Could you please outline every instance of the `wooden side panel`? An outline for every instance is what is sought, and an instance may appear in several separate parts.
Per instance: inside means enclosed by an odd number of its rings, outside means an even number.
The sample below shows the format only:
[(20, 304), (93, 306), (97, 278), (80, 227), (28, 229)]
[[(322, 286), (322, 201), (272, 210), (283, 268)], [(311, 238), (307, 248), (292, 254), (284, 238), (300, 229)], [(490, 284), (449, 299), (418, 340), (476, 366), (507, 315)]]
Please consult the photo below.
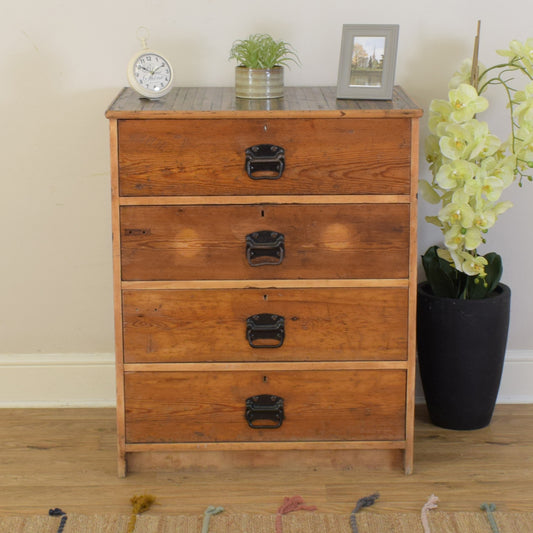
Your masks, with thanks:
[[(410, 121), (406, 118), (389, 119), (288, 119), (164, 120), (129, 120), (120, 122), (120, 192), (122, 196), (223, 195), (318, 194), (409, 194)], [(245, 170), (245, 149), (258, 144), (272, 144), (285, 149), (285, 168), (280, 179), (250, 179)]]
[[(409, 205), (361, 204), (344, 205), (289, 205), (187, 206), (127, 206), (121, 208), (122, 266), (122, 280), (249, 279), (286, 279), (407, 278), (409, 250)], [(280, 265), (250, 266), (246, 254), (246, 235), (265, 230), (284, 234), (284, 257)]]
[(412, 119), (412, 139), (411, 172), (412, 176), (411, 187), (410, 219), (411, 223), (410, 238), (409, 296), (408, 327), (408, 357), (409, 365), (408, 370), (406, 410), (407, 414), (406, 423), (406, 444), (404, 468), (407, 474), (412, 474), (414, 458), (414, 428), (416, 357), (416, 341), (417, 273), (418, 254), (417, 235), (418, 207), (418, 178), (419, 147), (418, 143), (419, 129), (419, 123), (418, 119)]
[[(169, 362), (278, 361), (404, 360), (407, 356), (407, 288), (338, 288), (334, 289), (261, 289), (209, 290), (126, 290), (123, 296), (124, 320), (124, 355), (126, 363)], [(279, 348), (255, 348), (250, 346), (246, 333), (246, 318), (261, 313), (275, 314), (284, 317), (284, 341)], [(274, 344), (277, 340), (259, 340), (251, 342), (257, 345)]]
[(118, 190), (119, 186), (117, 151), (118, 143), (117, 133), (118, 129), (117, 120), (110, 120), (109, 125), (110, 131), (111, 179), (111, 203), (113, 271), (114, 330), (115, 336), (115, 351), (116, 399), (117, 435), (118, 461), (118, 477), (126, 477), (125, 435), (124, 395), (123, 356), (121, 278), (121, 267), (120, 260), (121, 256), (120, 235), (120, 218)]
[[(269, 372), (251, 371), (229, 372), (151, 372), (125, 373), (127, 443), (262, 441), (359, 440), (403, 440), (405, 436), (405, 401), (406, 373), (400, 370), (280, 371)], [(278, 429), (251, 429), (245, 418), (245, 403), (247, 398), (262, 394), (275, 395), (284, 399), (285, 420)]]

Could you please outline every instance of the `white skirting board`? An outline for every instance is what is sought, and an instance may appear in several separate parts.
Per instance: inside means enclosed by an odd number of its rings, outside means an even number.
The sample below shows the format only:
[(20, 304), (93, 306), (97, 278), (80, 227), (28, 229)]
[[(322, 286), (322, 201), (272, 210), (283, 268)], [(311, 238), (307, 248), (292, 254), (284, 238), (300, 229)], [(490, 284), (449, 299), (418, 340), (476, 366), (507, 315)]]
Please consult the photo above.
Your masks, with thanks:
[[(108, 354), (0, 354), (0, 407), (8, 408), (63, 407), (115, 407), (115, 379), (114, 354)], [(497, 403), (533, 403), (533, 350), (511, 350), (507, 354), (502, 381)], [(418, 381), (416, 397), (417, 403), (424, 403), (422, 390)]]
[(51, 407), (112, 407), (116, 406), (115, 395), (115, 377), (114, 354), (87, 354), (0, 354), (0, 407), (18, 408)]

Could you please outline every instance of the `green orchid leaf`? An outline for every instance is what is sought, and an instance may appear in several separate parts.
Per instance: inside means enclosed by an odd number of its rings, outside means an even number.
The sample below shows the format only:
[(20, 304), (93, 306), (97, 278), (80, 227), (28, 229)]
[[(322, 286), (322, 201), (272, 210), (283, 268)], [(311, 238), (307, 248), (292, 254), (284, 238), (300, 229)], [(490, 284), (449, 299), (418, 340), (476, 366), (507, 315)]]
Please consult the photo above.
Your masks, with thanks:
[(485, 272), (487, 273), (486, 280), (488, 284), (488, 294), (495, 290), (497, 286), (501, 279), (503, 272), (503, 265), (501, 256), (495, 252), (491, 252), (483, 256), (487, 259), (488, 263), (485, 267)]
[(459, 273), (449, 262), (439, 257), (437, 253), (438, 246), (431, 246), (422, 257), (422, 264), (428, 281), (434, 294), (437, 296), (453, 298), (457, 298), (460, 292)]
[(486, 280), (481, 279), (478, 275), (474, 277), (470, 277), (467, 281), (466, 292), (465, 297), (471, 299), (482, 299), (487, 297), (488, 291), (488, 286)]

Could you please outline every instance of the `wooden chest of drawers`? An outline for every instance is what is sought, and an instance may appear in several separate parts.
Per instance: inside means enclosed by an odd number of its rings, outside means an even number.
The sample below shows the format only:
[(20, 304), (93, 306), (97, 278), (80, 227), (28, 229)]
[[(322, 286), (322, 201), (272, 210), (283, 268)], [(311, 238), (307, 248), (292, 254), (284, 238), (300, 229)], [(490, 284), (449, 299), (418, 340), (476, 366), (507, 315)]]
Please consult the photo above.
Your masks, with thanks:
[(125, 475), (128, 462), (135, 457), (182, 453), (200, 449), (209, 451), (380, 450), (386, 455), (403, 453), (406, 473), (413, 469), (414, 360), (416, 273), (416, 192), (418, 153), (418, 119), (422, 112), (396, 87), (393, 101), (381, 102), (335, 100), (335, 88), (287, 88), (284, 99), (265, 101), (235, 100), (232, 89), (180, 88), (158, 101), (141, 100), (129, 89), (124, 89), (107, 111), (111, 137), (119, 474)]

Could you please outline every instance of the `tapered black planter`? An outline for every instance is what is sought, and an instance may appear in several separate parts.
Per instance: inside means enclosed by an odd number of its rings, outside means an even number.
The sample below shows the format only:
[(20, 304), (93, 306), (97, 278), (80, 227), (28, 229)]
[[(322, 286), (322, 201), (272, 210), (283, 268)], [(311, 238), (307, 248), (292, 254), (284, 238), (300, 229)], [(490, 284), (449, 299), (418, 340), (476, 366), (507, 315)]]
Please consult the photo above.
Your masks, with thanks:
[(465, 300), (437, 297), (432, 294), (429, 284), (425, 282), (418, 285), (417, 318), (417, 343), (420, 374), (430, 418), (435, 425), (449, 429), (464, 430), (478, 429), (488, 425), (492, 417), (500, 384), (506, 348), (510, 313), (510, 288), (501, 283), (490, 297), (478, 300)]

